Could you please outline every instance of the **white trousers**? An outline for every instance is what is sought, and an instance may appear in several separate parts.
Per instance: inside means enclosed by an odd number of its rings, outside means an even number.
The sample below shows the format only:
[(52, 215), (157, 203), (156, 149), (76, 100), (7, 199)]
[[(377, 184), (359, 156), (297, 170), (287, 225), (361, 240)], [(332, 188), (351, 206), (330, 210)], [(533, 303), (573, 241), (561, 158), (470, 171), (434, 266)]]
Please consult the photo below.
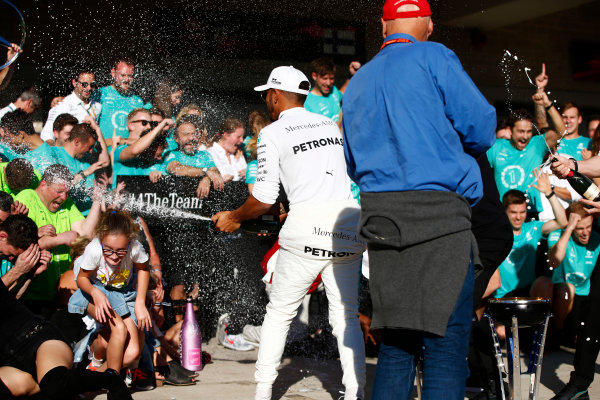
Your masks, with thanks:
[(337, 340), (343, 372), (342, 382), (345, 387), (345, 400), (363, 396), (366, 375), (364, 342), (358, 318), (358, 288), (361, 259), (360, 255), (350, 260), (345, 258), (326, 260), (314, 260), (301, 257), (281, 248), (273, 279), (266, 315), (262, 327), (255, 377), (258, 389), (270, 389), (277, 376), (290, 325), (297, 312), (298, 308), (315, 278), (320, 272), (329, 304), (329, 321), (333, 329), (333, 333)]

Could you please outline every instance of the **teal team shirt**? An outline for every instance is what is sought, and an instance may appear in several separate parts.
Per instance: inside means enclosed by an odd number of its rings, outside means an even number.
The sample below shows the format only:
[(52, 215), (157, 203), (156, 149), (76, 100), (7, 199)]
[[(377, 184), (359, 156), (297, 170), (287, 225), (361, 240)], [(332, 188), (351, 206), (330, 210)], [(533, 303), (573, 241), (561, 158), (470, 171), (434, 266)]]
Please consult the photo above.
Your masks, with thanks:
[(19, 155), (9, 146), (6, 143), (0, 142), (0, 159), (3, 161), (7, 161), (9, 162), (16, 158), (19, 158)]
[(540, 193), (536, 188), (527, 188), (534, 180), (533, 170), (542, 165), (544, 156), (548, 151), (544, 136), (534, 136), (527, 145), (524, 150), (517, 150), (511, 143), (509, 139), (497, 139), (495, 143), (486, 153), (491, 166), (494, 172), (494, 177), (499, 193), (501, 201), (504, 194), (509, 190), (515, 189), (527, 193), (532, 209), (541, 211), (541, 204)]
[(24, 158), (30, 162), (34, 168), (43, 174), (46, 168), (51, 165), (57, 162), (53, 151), (54, 147), (49, 145), (45, 142), (39, 146), (35, 149), (25, 154)]
[(177, 161), (181, 164), (187, 166), (203, 169), (211, 168), (216, 166), (209, 152), (200, 150), (196, 152), (195, 156), (190, 156), (178, 150), (170, 150), (163, 155), (165, 168), (173, 161)]
[(327, 96), (319, 96), (309, 92), (304, 104), (304, 107), (309, 111), (326, 116), (337, 122), (339, 121), (339, 116), (341, 109), (342, 93), (333, 85), (331, 93)]
[(249, 162), (248, 162), (246, 170), (245, 183), (248, 184), (254, 184), (256, 180), (257, 170), (258, 166), (258, 162), (257, 160), (253, 160)]
[(144, 105), (143, 101), (139, 96), (132, 94), (123, 95), (111, 86), (106, 86), (93, 91), (93, 100), (102, 104), (101, 112), (98, 118), (98, 123), (104, 137), (108, 138), (112, 137), (114, 129), (117, 128), (117, 135), (127, 139), (129, 135), (126, 119), (128, 115), (133, 109), (142, 107), (147, 108), (151, 108), (150, 104)]
[[(552, 281), (554, 284), (561, 283), (570, 283), (574, 285), (576, 295), (583, 296), (589, 295), (590, 287), (590, 278), (598, 259), (600, 252), (600, 235), (592, 231), (588, 244), (584, 246), (575, 242), (574, 236), (570, 236), (567, 246), (565, 256), (561, 264), (553, 270)], [(564, 230), (552, 231), (548, 238), (548, 246), (549, 248), (558, 242)]]
[(158, 171), (164, 174), (166, 173), (166, 165), (159, 161), (155, 162), (142, 160), (143, 159), (136, 158), (124, 162), (120, 161), (120, 153), (129, 145), (120, 145), (115, 149), (113, 171), (113, 183), (111, 187), (116, 188), (117, 184), (117, 177), (121, 175), (126, 176), (147, 176), (154, 171)]
[(578, 138), (571, 139), (565, 138), (561, 139), (557, 152), (558, 153), (567, 155), (578, 160), (582, 160), (581, 150), (585, 148), (586, 149), (591, 150), (591, 139), (583, 136), (579, 136)]
[(502, 263), (499, 268), (501, 280), (501, 286), (495, 293), (495, 297), (503, 297), (508, 293), (516, 289), (526, 287), (532, 284), (536, 278), (535, 269), (538, 244), (542, 238), (542, 227), (545, 223), (541, 221), (531, 221), (523, 224), (521, 234), (514, 237), (513, 246), (508, 256)]

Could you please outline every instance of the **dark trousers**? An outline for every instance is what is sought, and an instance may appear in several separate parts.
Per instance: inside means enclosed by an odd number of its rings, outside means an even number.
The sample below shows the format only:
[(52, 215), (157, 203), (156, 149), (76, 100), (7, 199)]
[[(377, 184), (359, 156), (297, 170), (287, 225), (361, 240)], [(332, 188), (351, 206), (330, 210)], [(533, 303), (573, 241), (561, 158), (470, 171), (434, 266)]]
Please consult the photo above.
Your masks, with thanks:
[(594, 377), (596, 361), (600, 351), (600, 318), (597, 317), (600, 310), (600, 269), (597, 264), (591, 277), (591, 286), (590, 293), (588, 297), (589, 305), (584, 315), (580, 315), (583, 324), (579, 333), (577, 341), (575, 357), (573, 362), (574, 366), (574, 370), (571, 374), (570, 382), (577, 387), (586, 388), (592, 383)]

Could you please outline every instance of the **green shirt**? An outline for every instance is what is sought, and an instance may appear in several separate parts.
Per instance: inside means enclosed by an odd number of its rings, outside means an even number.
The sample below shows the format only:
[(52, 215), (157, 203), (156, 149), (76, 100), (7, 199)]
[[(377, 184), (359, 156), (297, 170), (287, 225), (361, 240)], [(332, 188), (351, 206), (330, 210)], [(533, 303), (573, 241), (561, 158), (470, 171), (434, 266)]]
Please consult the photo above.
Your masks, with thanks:
[(523, 150), (517, 150), (511, 143), (509, 139), (497, 139), (495, 143), (486, 153), (491, 166), (494, 172), (494, 177), (500, 196), (500, 201), (508, 190), (515, 189), (527, 194), (531, 202), (528, 206), (534, 207), (533, 210), (537, 209), (541, 211), (542, 207), (539, 191), (534, 188), (528, 187), (534, 180), (533, 170), (542, 165), (544, 156), (548, 151), (544, 136), (534, 136)]
[(19, 157), (19, 155), (8, 145), (6, 143), (0, 142), (0, 159), (3, 161), (11, 161), (14, 159)]
[[(590, 278), (597, 262), (600, 251), (600, 235), (592, 230), (588, 244), (584, 245), (577, 243), (572, 234), (568, 241), (564, 259), (558, 267), (553, 270), (552, 283), (570, 283), (574, 285), (575, 289), (575, 294), (581, 296), (588, 296), (590, 289)], [(565, 230), (556, 230), (551, 233), (548, 238), (548, 249), (556, 244)]]
[(539, 221), (531, 221), (523, 224), (521, 234), (514, 236), (512, 248), (508, 256), (499, 267), (501, 282), (501, 286), (495, 293), (495, 297), (503, 297), (508, 293), (518, 288), (526, 287), (530, 285), (535, 281), (536, 277), (535, 269), (537, 248), (542, 237), (542, 228), (545, 222)]
[[(5, 169), (8, 163), (6, 162), (4, 163), (0, 163), (0, 190), (5, 192), (11, 195), (14, 199), (18, 193), (13, 191), (9, 186), (6, 181), (5, 174)], [(38, 171), (34, 169), (34, 176), (28, 188), (32, 189), (36, 189), (41, 179), (41, 175)]]
[(23, 157), (24, 158), (31, 163), (34, 168), (39, 171), (43, 174), (46, 168), (53, 164), (59, 163), (55, 157), (54, 147), (49, 145), (45, 142), (39, 146), (35, 149), (26, 153)]
[(578, 138), (570, 139), (566, 137), (560, 140), (559, 146), (557, 152), (558, 153), (567, 155), (576, 159), (577, 160), (582, 160), (581, 151), (582, 149), (586, 149), (591, 150), (591, 139), (587, 137), (579, 136)]
[(330, 94), (326, 96), (322, 96), (316, 95), (311, 92), (310, 91), (303, 106), (309, 111), (326, 116), (337, 122), (339, 121), (339, 115), (341, 110), (342, 94), (337, 87), (333, 86)]
[(117, 177), (121, 175), (128, 176), (147, 176), (154, 171), (159, 171), (166, 175), (166, 166), (161, 162), (152, 162), (143, 160), (137, 157), (133, 159), (122, 162), (120, 159), (120, 153), (129, 145), (120, 145), (115, 149), (113, 171), (113, 188), (116, 188), (117, 182)]
[(180, 164), (201, 169), (206, 169), (211, 168), (216, 166), (209, 152), (201, 150), (197, 151), (192, 157), (178, 150), (169, 150), (164, 155), (164, 163), (167, 168), (170, 163), (177, 160)]
[[(71, 230), (71, 225), (75, 222), (84, 219), (81, 213), (70, 198), (65, 201), (57, 212), (52, 212), (44, 205), (36, 192), (31, 189), (25, 189), (17, 195), (15, 200), (24, 204), (29, 210), (28, 216), (35, 222), (38, 228), (50, 224), (54, 226), (57, 234), (63, 233)], [(51, 250), (52, 254), (52, 259), (47, 270), (35, 278), (26, 294), (24, 298), (32, 300), (43, 300), (52, 301), (55, 296), (59, 279), (62, 274), (70, 268), (71, 263), (70, 248), (64, 244)]]

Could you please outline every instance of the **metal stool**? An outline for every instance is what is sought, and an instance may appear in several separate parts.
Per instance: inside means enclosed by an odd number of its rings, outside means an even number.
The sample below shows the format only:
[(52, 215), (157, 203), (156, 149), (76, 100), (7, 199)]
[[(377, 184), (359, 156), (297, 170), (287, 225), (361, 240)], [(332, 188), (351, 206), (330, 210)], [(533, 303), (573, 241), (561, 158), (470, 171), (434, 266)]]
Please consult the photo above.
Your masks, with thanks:
[[(550, 311), (550, 300), (543, 298), (516, 298), (489, 299), (488, 304), (488, 310), (491, 315), (484, 314), (489, 320), (495, 347), (495, 355), (497, 363), (503, 400), (520, 400), (521, 396), (521, 383), (520, 379), (521, 371), (520, 352), (518, 328), (523, 327), (538, 326), (534, 334), (533, 345), (526, 374), (530, 374), (529, 400), (536, 400), (540, 379), (544, 347), (549, 319), (552, 315)], [(511, 337), (507, 333), (505, 342), (508, 362), (508, 371), (506, 371), (501, 351), (499, 340), (494, 327), (494, 322), (504, 325), (511, 329)], [(504, 389), (502, 371), (507, 373), (509, 380), (510, 397), (507, 399)]]

